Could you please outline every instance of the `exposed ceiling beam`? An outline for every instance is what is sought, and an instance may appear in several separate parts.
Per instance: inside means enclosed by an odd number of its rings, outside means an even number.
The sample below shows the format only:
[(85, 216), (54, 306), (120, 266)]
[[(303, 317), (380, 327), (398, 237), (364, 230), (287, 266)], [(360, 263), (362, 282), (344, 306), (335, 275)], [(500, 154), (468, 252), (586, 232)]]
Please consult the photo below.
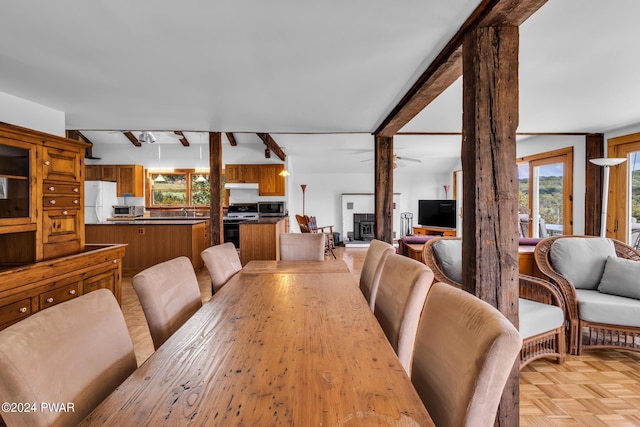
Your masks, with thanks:
[(175, 134), (181, 137), (180, 138), (179, 141), (181, 142), (183, 146), (187, 147), (190, 145), (187, 139), (181, 131), (174, 131), (174, 135)]
[(280, 160), (285, 161), (286, 155), (279, 145), (276, 142), (268, 133), (256, 133), (262, 140), (269, 150), (275, 154)]
[(225, 134), (228, 140), (230, 145), (233, 146), (237, 146), (237, 141), (236, 141), (234, 136), (233, 133), (227, 132)]
[(506, 25), (518, 26), (545, 4), (547, 0), (483, 0), (439, 54), (373, 133), (378, 136), (391, 137), (419, 113), (462, 75), (462, 42), (466, 35), (470, 33), (475, 29), (483, 26)]
[(134, 146), (139, 147), (141, 147), (141, 143), (138, 140), (133, 134), (132, 132), (127, 131), (122, 133), (124, 133), (124, 134)]

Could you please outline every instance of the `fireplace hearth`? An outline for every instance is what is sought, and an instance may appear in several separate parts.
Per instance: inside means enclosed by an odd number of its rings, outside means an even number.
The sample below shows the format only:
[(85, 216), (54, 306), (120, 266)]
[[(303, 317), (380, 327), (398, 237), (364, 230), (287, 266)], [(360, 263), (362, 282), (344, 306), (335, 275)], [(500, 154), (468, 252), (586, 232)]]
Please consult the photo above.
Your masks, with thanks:
[(375, 219), (373, 213), (353, 213), (354, 223), (354, 240), (359, 241), (370, 241), (374, 239), (375, 235), (374, 230)]

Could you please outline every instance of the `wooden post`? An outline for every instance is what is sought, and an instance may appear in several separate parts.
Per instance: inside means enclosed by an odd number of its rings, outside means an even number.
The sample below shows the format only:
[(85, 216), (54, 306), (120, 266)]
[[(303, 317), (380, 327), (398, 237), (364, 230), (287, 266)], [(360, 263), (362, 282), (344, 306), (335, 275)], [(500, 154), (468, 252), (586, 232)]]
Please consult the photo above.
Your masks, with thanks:
[(393, 137), (387, 137), (375, 136), (375, 188), (374, 199), (375, 207), (375, 235), (376, 239), (393, 244)]
[(209, 153), (210, 175), (210, 239), (211, 247), (223, 243), (223, 225), (222, 202), (222, 191), (224, 191), (222, 187), (222, 140), (220, 132), (209, 132)]
[[(496, 307), (518, 328), (518, 258), (517, 205), (516, 133), (518, 122), (518, 63), (519, 31), (517, 26), (481, 27), (474, 30), (465, 37), (463, 44), (463, 139), (462, 143), (463, 187), (463, 289), (475, 295)], [(504, 390), (497, 416), (496, 426), (517, 426), (519, 422), (519, 363), (516, 359)]]
[(585, 158), (585, 181), (587, 184), (585, 190), (585, 235), (590, 235), (599, 236), (601, 228), (602, 197), (603, 179), (603, 168), (590, 162), (589, 159), (604, 157), (604, 134), (588, 134), (585, 138), (586, 155)]

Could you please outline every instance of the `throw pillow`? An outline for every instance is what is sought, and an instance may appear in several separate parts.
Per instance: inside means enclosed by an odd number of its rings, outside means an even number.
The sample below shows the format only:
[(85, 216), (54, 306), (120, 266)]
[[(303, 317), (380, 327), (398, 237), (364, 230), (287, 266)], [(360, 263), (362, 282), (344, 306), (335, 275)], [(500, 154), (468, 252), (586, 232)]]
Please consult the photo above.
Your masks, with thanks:
[(616, 256), (615, 248), (612, 241), (607, 238), (601, 238), (568, 237), (555, 240), (551, 246), (549, 255), (551, 263), (556, 271), (570, 280), (577, 289), (587, 289), (596, 290), (599, 284), (603, 274), (605, 264), (608, 256)]
[(640, 262), (633, 260), (609, 256), (606, 262), (604, 272), (598, 288), (599, 292), (636, 299), (640, 299)]
[(462, 243), (461, 239), (444, 239), (436, 242), (433, 246), (437, 260), (445, 275), (457, 283), (462, 283)]

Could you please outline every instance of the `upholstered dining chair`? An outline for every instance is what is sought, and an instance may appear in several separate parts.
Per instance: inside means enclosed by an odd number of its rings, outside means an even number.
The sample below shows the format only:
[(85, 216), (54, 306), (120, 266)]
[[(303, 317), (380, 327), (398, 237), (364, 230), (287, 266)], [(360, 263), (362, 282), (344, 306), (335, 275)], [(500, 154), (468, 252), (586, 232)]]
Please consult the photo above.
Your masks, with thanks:
[(324, 260), (325, 238), (324, 234), (320, 233), (282, 233), (279, 238), (280, 260), (305, 260), (320, 261)]
[[(121, 309), (110, 290), (100, 289), (40, 311), (0, 332), (0, 398), (3, 402), (30, 403), (37, 405), (34, 411), (3, 411), (2, 416), (8, 426), (75, 426), (131, 374), (137, 367), (133, 345)], [(53, 411), (41, 410), (40, 404), (45, 402), (73, 404), (73, 408), (65, 407), (66, 411)]]
[(388, 243), (375, 239), (370, 242), (360, 275), (359, 286), (363, 294), (373, 310), (375, 306), (375, 299), (378, 287), (380, 277), (384, 263), (388, 255), (394, 253), (394, 247)]
[(462, 290), (441, 282), (433, 284), (428, 294), (418, 328), (411, 372), (411, 379), (436, 426), (493, 426), (499, 402), (508, 377), (521, 348), (522, 340), (518, 331), (504, 315), (487, 303)]
[(236, 273), (242, 269), (242, 265), (234, 244), (229, 242), (207, 248), (200, 254), (209, 273), (211, 278), (212, 288), (212, 295), (224, 286)]
[(314, 216), (300, 215), (296, 215), (296, 219), (298, 223), (301, 233), (320, 233), (325, 235), (324, 243), (326, 252), (330, 253), (335, 260), (336, 257), (334, 251), (335, 246), (333, 234), (333, 225), (320, 227), (317, 225), (317, 221)]
[(152, 266), (135, 275), (132, 279), (133, 286), (138, 296), (149, 327), (154, 346), (156, 350), (202, 306), (201, 295), (196, 275), (190, 260), (185, 255)]
[(386, 257), (381, 273), (374, 306), (374, 314), (407, 373), (410, 374), (410, 366), (418, 323), (423, 307), (427, 293), (433, 281), (433, 272), (424, 264), (413, 259), (396, 254), (391, 254)]

